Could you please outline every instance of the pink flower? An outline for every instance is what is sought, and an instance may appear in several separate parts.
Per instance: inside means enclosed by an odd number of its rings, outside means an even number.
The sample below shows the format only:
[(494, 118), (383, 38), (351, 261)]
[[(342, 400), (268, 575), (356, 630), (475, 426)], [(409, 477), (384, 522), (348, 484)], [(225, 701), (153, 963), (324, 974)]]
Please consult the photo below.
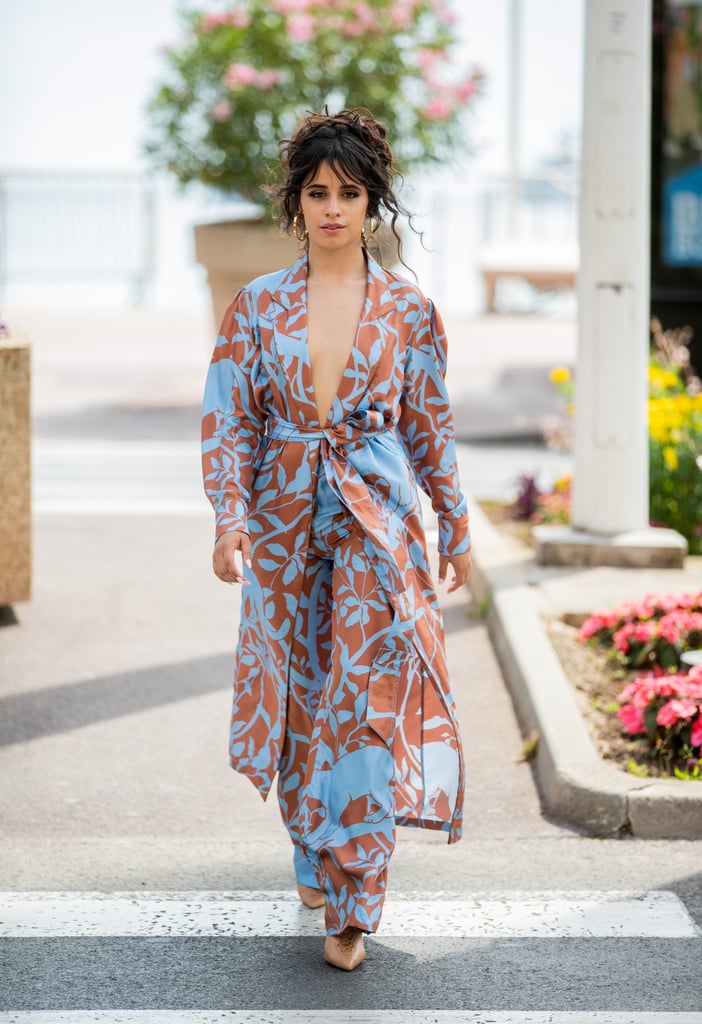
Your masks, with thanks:
[(630, 702), (637, 708), (644, 709), (651, 703), (661, 697), (679, 696), (683, 691), (687, 676), (669, 675), (658, 676), (649, 673), (640, 676), (627, 684), (617, 696), (617, 700), (623, 703)]
[(211, 111), (211, 115), (214, 120), (220, 122), (226, 121), (229, 117), (231, 112), (231, 106), (227, 100), (223, 100), (214, 105)]
[(231, 66), (226, 73), (223, 80), (224, 85), (230, 89), (235, 89), (239, 87), (251, 85), (256, 82), (258, 75), (257, 70), (251, 65), (244, 63), (236, 63)]
[(675, 725), (678, 720), (689, 720), (698, 710), (696, 702), (691, 700), (677, 699), (672, 699), (659, 709), (656, 720), (658, 725), (662, 727), (670, 727)]
[(437, 95), (432, 98), (422, 109), (423, 115), (433, 121), (439, 121), (448, 119), (454, 113), (454, 106), (445, 96)]
[(230, 12), (228, 18), (228, 23), (234, 27), (245, 29), (251, 24), (251, 13), (244, 7), (235, 7)]
[(306, 12), (315, 0), (272, 0), (270, 6), (273, 11), (282, 15), (287, 15)]
[(392, 23), (395, 28), (402, 30), (410, 27), (412, 23), (413, 17), (412, 7), (405, 3), (398, 2), (394, 4), (390, 10), (390, 18)]
[(365, 2), (359, 2), (354, 5), (353, 10), (353, 14), (357, 21), (361, 23), (366, 30), (373, 30), (377, 28), (377, 22), (375, 13), (369, 4)]
[(228, 14), (224, 13), (214, 13), (212, 14), (204, 15), (200, 20), (198, 26), (199, 31), (203, 32), (207, 32), (220, 26), (228, 23)]
[(294, 42), (303, 43), (307, 43), (313, 41), (315, 37), (316, 21), (312, 16), (303, 13), (292, 16), (288, 23), (288, 32), (290, 37)]
[(691, 737), (690, 742), (693, 747), (702, 747), (702, 713), (700, 713), (692, 724)]
[(283, 80), (284, 76), (283, 72), (272, 69), (263, 69), (258, 75), (256, 84), (262, 89), (266, 90), (279, 83)]
[(435, 68), (438, 57), (438, 52), (429, 48), (423, 48), (417, 51), (417, 58), (419, 67), (425, 72), (430, 72)]
[(634, 707), (630, 703), (621, 707), (617, 712), (617, 716), (621, 721), (625, 731), (633, 735), (646, 732), (644, 717), (642, 710)]
[(626, 685), (617, 696), (617, 700), (621, 703), (625, 703), (630, 701), (637, 697), (640, 689), (640, 680), (634, 680)]
[(449, 8), (445, 0), (431, 0), (431, 4), (438, 19), (446, 26), (453, 26), (456, 22), (456, 17)]
[(460, 103), (465, 103), (474, 95), (477, 90), (478, 86), (477, 80), (472, 76), (467, 78), (456, 87), (455, 92), (456, 96)]
[(654, 637), (657, 623), (653, 622), (647, 622), (645, 623), (627, 623), (615, 632), (612, 638), (612, 642), (615, 648), (625, 653), (630, 649), (630, 640), (639, 643), (646, 643)]
[(198, 30), (201, 32), (208, 32), (221, 26), (226, 25), (239, 28), (247, 28), (251, 22), (251, 14), (244, 6), (237, 6), (228, 12), (208, 14), (203, 16), (198, 23)]
[(583, 642), (587, 641), (602, 630), (609, 630), (614, 628), (620, 621), (620, 615), (615, 611), (599, 611), (592, 614), (585, 622), (582, 626), (579, 633), (579, 639)]

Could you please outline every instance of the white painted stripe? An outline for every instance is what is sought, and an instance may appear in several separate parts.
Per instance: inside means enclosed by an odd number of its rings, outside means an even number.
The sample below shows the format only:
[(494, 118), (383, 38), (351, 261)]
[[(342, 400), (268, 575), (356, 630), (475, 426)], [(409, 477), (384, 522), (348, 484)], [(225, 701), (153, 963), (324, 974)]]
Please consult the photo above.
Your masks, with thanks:
[(88, 498), (84, 500), (38, 498), (32, 503), (33, 514), (45, 516), (80, 515), (93, 516), (97, 515), (114, 516), (146, 516), (173, 517), (212, 516), (211, 507), (203, 501), (187, 500), (178, 497), (168, 501), (134, 497), (129, 501), (107, 498), (103, 500)]
[(200, 444), (198, 439), (176, 441), (132, 440), (116, 440), (83, 438), (79, 439), (55, 439), (43, 437), (34, 439), (32, 443), (33, 458), (42, 462), (99, 460), (106, 459), (141, 461), (151, 459), (194, 460), (199, 464)]
[(635, 1012), (540, 1011), (536, 1012), (506, 1011), (447, 1011), (443, 1010), (361, 1011), (336, 1010), (284, 1011), (180, 1011), (139, 1010), (135, 1011), (40, 1011), (0, 1012), (0, 1024), (702, 1024), (702, 1013)]
[[(305, 909), (293, 893), (208, 892), (8, 893), (0, 894), (0, 937), (154, 936), (259, 937), (320, 936), (323, 932), (323, 914)], [(541, 937), (646, 937), (689, 938), (701, 934), (680, 899), (670, 891), (634, 893), (596, 892), (562, 894), (546, 893), (500, 893), (457, 899), (418, 893), (414, 899), (390, 898), (386, 901), (379, 937), (442, 937), (464, 938)]]

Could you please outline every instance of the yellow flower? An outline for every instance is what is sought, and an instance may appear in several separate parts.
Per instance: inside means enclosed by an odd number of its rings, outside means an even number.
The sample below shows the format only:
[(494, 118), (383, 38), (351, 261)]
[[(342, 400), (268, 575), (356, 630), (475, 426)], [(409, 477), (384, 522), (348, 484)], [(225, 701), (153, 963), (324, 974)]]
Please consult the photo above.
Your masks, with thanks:
[(568, 383), (571, 379), (571, 373), (567, 366), (557, 366), (550, 371), (549, 376), (550, 381), (555, 384), (559, 384)]
[(676, 449), (670, 446), (663, 447), (663, 454), (664, 460), (669, 471), (674, 472), (678, 467), (678, 458)]
[(649, 382), (652, 390), (658, 393), (679, 389), (681, 386), (681, 381), (677, 373), (654, 364), (650, 364), (648, 370)]
[(554, 490), (560, 492), (568, 491), (571, 487), (572, 483), (572, 478), (571, 474), (564, 474), (555, 481), (554, 486)]

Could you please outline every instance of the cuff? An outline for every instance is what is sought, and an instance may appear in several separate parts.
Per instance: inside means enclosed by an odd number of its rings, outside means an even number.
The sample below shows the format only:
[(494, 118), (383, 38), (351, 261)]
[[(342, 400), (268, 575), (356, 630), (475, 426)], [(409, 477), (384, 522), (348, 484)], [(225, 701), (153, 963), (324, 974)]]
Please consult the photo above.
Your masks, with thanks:
[(465, 553), (471, 549), (471, 540), (469, 526), (469, 518), (466, 513), (452, 518), (439, 512), (438, 519), (438, 550), (440, 555), (451, 556)]
[(247, 513), (245, 503), (241, 500), (231, 500), (216, 512), (216, 518), (215, 539), (217, 540), (225, 533), (237, 531), (248, 533)]

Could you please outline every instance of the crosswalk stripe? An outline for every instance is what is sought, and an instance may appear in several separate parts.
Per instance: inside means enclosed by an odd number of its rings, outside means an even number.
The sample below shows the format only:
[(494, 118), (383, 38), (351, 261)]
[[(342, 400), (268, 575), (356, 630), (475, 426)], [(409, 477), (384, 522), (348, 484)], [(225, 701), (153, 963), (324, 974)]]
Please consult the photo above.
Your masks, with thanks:
[(183, 442), (126, 441), (46, 439), (41, 438), (33, 443), (33, 509), (35, 514), (142, 515), (209, 515), (209, 506), (202, 489), (198, 440)]
[(434, 1010), (368, 1011), (328, 1010), (306, 1011), (197, 1011), (149, 1010), (127, 1011), (44, 1011), (0, 1012), (0, 1024), (702, 1024), (702, 1013), (575, 1011), (515, 1011), (470, 1011), (466, 1012)]
[[(323, 934), (323, 916), (305, 909), (292, 892), (198, 892), (7, 892), (0, 895), (0, 938), (105, 936), (134, 937), (156, 936), (237, 937), (267, 937), (316, 936)], [(678, 895), (668, 891), (643, 892), (509, 893), (486, 894), (466, 899), (445, 898), (439, 894), (418, 893), (411, 898), (390, 898), (386, 901), (379, 937), (448, 937), (461, 938), (546, 937), (637, 938), (641, 937), (692, 938), (701, 934)]]

